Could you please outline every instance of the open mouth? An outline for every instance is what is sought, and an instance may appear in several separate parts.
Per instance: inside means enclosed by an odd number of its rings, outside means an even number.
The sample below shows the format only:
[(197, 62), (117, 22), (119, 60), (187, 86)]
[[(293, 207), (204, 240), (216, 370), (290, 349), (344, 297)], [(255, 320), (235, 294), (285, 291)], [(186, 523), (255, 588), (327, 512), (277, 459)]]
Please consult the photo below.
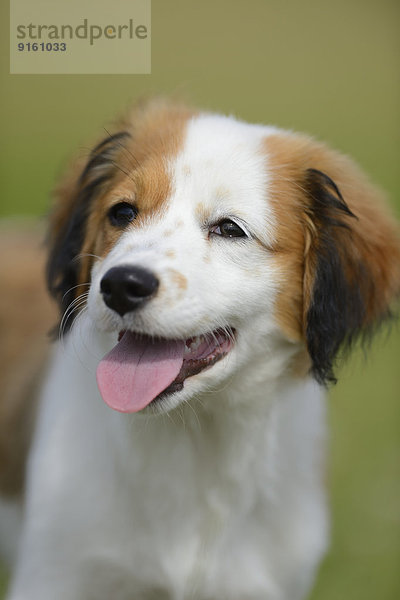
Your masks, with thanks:
[(227, 355), (233, 346), (235, 332), (231, 330), (218, 329), (210, 333), (189, 338), (185, 340), (172, 340), (147, 336), (128, 331), (120, 331), (118, 344), (100, 361), (97, 370), (97, 381), (100, 392), (104, 400), (111, 408), (124, 413), (137, 412), (154, 402), (161, 400), (168, 395), (183, 389), (186, 379), (197, 374), (213, 365)]

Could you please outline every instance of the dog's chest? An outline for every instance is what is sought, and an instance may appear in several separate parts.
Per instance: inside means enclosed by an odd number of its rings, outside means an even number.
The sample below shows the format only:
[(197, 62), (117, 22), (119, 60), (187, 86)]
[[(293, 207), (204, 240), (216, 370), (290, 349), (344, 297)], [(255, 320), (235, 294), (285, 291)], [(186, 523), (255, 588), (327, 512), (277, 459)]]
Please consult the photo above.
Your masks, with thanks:
[[(266, 590), (267, 554), (265, 515), (268, 511), (255, 478), (258, 465), (249, 463), (250, 456), (231, 456), (235, 451), (234, 444), (229, 448), (219, 447), (212, 433), (204, 444), (205, 431), (201, 433), (202, 443), (198, 444), (196, 438), (200, 433), (160, 427), (157, 436), (152, 424), (134, 431), (130, 456), (130, 464), (126, 462), (126, 449), (121, 448), (125, 463), (120, 463), (116, 454), (112, 478), (102, 492), (97, 520), (102, 523), (95, 537), (90, 536), (90, 542), (81, 571), (85, 585), (92, 595), (93, 581), (97, 581), (95, 599), (108, 598), (108, 593), (117, 586), (122, 590), (117, 598), (131, 600), (133, 593), (142, 593), (145, 598), (155, 589), (157, 598), (207, 598), (241, 598), (239, 590), (249, 590), (249, 584)], [(252, 481), (251, 485), (246, 484), (249, 477)], [(229, 464), (224, 463), (230, 455)]]
[[(127, 494), (116, 501), (113, 517), (107, 528), (107, 535), (96, 542), (88, 551), (84, 564), (83, 577), (87, 580), (91, 595), (94, 580), (98, 582), (99, 588), (95, 596), (97, 600), (110, 597), (105, 590), (126, 589), (126, 600), (131, 600), (133, 594), (143, 593), (145, 599), (155, 589), (161, 598), (179, 599), (190, 598), (242, 598), (238, 589), (249, 591), (249, 585), (258, 585), (265, 591), (267, 584), (264, 574), (267, 570), (266, 523), (258, 505), (246, 506), (242, 498), (235, 497), (233, 489), (212, 483), (204, 490), (193, 482), (189, 474), (187, 479), (173, 478), (164, 486), (145, 479), (137, 479), (138, 486), (132, 495)], [(121, 593), (121, 600), (125, 600), (125, 596)]]

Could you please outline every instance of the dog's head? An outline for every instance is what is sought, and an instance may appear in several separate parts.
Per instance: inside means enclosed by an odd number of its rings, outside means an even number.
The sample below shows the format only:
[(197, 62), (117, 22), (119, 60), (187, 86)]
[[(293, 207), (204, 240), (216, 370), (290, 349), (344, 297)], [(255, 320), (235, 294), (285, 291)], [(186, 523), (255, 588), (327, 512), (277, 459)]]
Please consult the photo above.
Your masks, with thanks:
[(389, 305), (400, 289), (400, 251), (398, 234), (377, 192), (348, 159), (305, 137), (267, 127), (246, 124), (227, 117), (205, 114), (159, 101), (136, 107), (116, 131), (95, 146), (87, 160), (81, 161), (61, 187), (51, 223), (48, 280), (50, 291), (59, 300), (66, 329), (74, 307), (86, 305), (89, 317), (98, 328), (114, 332), (117, 344), (99, 365), (98, 380), (103, 397), (114, 408), (127, 412), (140, 410), (148, 405), (170, 408), (199, 391), (251, 364), (281, 376), (292, 360), (322, 383), (334, 380), (333, 363), (340, 348), (348, 347), (359, 334), (370, 331), (389, 314)]

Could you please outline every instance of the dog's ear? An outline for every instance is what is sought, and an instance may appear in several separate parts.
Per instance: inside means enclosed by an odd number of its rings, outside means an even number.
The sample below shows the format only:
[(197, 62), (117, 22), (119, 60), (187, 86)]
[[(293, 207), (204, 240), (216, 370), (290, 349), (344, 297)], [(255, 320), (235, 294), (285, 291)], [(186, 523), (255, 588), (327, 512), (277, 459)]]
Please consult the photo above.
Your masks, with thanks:
[[(83, 291), (88, 291), (87, 283), (90, 276), (90, 270), (92, 261), (89, 255), (81, 256), (84, 243), (88, 219), (92, 205), (96, 200), (107, 188), (112, 180), (116, 170), (116, 162), (118, 155), (123, 149), (123, 140), (130, 135), (125, 130), (108, 136), (93, 148), (87, 160), (80, 159), (75, 163), (65, 179), (55, 193), (56, 201), (50, 219), (50, 226), (48, 236), (49, 256), (47, 266), (47, 280), (49, 291), (59, 304), (62, 315), (67, 310), (73, 300)], [(66, 325), (67, 330), (69, 321), (67, 318)]]
[(276, 217), (275, 255), (280, 275), (280, 287), (276, 304), (276, 317), (281, 328), (290, 341), (305, 342), (313, 375), (320, 383), (335, 382), (333, 367), (339, 350), (349, 348), (359, 335), (369, 335), (390, 313), (391, 302), (400, 294), (400, 238), (398, 229), (386, 206), (381, 194), (350, 159), (305, 136), (283, 132), (278, 132), (265, 139), (268, 179), (268, 197)]
[(390, 304), (400, 292), (400, 239), (392, 218), (388, 214), (379, 193), (349, 160), (332, 152), (320, 149), (313, 153), (313, 161), (303, 172), (303, 178), (300, 184), (306, 199), (304, 210), (305, 249), (303, 315), (303, 332), (312, 364), (311, 372), (320, 383), (336, 382), (333, 370), (334, 362), (339, 350), (349, 349), (357, 337), (371, 334), (382, 321), (390, 316)]

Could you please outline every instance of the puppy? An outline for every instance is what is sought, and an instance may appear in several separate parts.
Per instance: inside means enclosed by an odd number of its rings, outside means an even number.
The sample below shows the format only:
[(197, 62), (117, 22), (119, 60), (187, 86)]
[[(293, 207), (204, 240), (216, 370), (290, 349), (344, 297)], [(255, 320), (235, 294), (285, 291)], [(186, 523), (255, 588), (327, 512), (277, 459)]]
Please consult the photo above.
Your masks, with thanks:
[(301, 600), (308, 593), (328, 541), (328, 519), (324, 487), (325, 385), (335, 381), (335, 357), (390, 315), (390, 304), (400, 292), (400, 246), (398, 232), (377, 191), (348, 159), (305, 136), (190, 109), (160, 100), (138, 105), (85, 159), (79, 159), (58, 191), (49, 232), (48, 287), (61, 308), (61, 340), (55, 347), (42, 388), (28, 465), (23, 526), (8, 600)]

